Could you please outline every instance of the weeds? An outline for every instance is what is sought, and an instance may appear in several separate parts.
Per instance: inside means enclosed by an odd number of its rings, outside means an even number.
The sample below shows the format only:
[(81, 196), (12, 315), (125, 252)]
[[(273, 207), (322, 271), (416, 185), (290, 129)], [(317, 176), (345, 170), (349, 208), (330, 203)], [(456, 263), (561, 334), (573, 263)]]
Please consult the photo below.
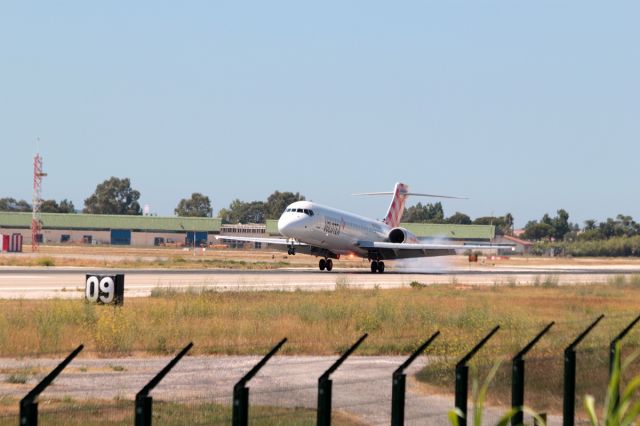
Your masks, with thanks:
[(15, 370), (10, 372), (5, 379), (6, 383), (15, 384), (25, 384), (33, 377), (37, 374), (38, 370), (35, 368), (30, 366), (26, 366)]
[(41, 266), (48, 267), (55, 266), (55, 262), (53, 258), (49, 257), (39, 257), (41, 258), (37, 258), (35, 262), (37, 266)]
[(637, 392), (640, 387), (640, 376), (636, 376), (627, 386), (620, 395), (619, 389), (622, 381), (623, 374), (637, 357), (639, 352), (637, 352), (630, 356), (621, 364), (620, 354), (622, 349), (619, 341), (616, 345), (614, 358), (613, 369), (607, 389), (603, 410), (602, 421), (598, 420), (595, 404), (595, 398), (591, 395), (586, 395), (584, 399), (584, 406), (590, 421), (593, 426), (606, 425), (629, 425), (636, 424), (637, 420), (640, 416), (640, 403), (638, 400)]
[(105, 353), (120, 353), (130, 351), (136, 338), (136, 334), (133, 326), (133, 322), (129, 313), (121, 308), (105, 307), (107, 309), (102, 309), (98, 314), (94, 330), (94, 340), (98, 350)]
[(411, 288), (418, 289), (426, 288), (427, 286), (424, 284), (414, 280), (415, 281), (411, 281), (409, 285)]
[[(420, 340), (421, 336), (432, 333), (436, 326), (446, 338), (433, 348), (437, 355), (459, 356), (496, 323), (503, 327), (495, 338), (500, 350), (508, 352), (522, 344), (517, 338), (537, 332), (538, 328), (553, 320), (569, 324), (563, 331), (541, 341), (540, 350), (566, 346), (566, 336), (578, 333), (594, 314), (606, 313), (610, 330), (603, 325), (602, 334), (596, 334), (588, 341), (607, 346), (607, 337), (619, 330), (628, 316), (635, 315), (640, 288), (626, 286), (616, 291), (609, 291), (607, 286), (585, 286), (543, 288), (502, 286), (498, 293), (487, 287), (474, 289), (413, 285), (403, 289), (381, 290), (361, 290), (350, 287), (346, 276), (339, 276), (336, 285), (340, 291), (308, 292), (220, 292), (196, 290), (186, 292), (162, 288), (154, 289), (152, 298), (130, 298), (121, 308), (93, 305), (77, 300), (0, 300), (0, 356), (10, 357), (28, 354), (63, 354), (81, 342), (100, 355), (125, 354), (132, 351), (164, 354), (173, 352), (188, 339), (199, 342), (194, 350), (203, 353), (227, 353), (252, 354), (269, 345), (273, 336), (290, 337), (290, 352), (297, 354), (333, 354), (363, 332), (373, 333), (361, 350), (367, 354), (396, 354)], [(629, 343), (639, 341), (633, 334), (629, 336)]]
[(7, 383), (14, 384), (26, 384), (29, 379), (31, 376), (27, 374), (21, 373), (16, 373), (9, 375), (6, 380)]
[(545, 276), (545, 277), (541, 284), (543, 288), (553, 288), (558, 287), (559, 283), (559, 277), (556, 275), (547, 275), (549, 276)]
[(123, 372), (127, 371), (126, 367), (120, 365), (110, 364), (109, 366), (113, 371), (118, 372)]
[(350, 289), (350, 285), (348, 277), (341, 275), (336, 279), (335, 290), (337, 291), (344, 290), (348, 290)]

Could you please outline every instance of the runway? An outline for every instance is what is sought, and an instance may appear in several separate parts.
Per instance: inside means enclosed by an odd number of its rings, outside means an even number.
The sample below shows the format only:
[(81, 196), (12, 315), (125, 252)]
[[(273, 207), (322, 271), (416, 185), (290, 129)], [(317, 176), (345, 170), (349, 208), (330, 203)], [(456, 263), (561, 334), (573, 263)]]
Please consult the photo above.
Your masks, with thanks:
[(388, 270), (383, 274), (373, 274), (366, 268), (336, 268), (331, 273), (309, 268), (297, 268), (270, 270), (253, 270), (207, 269), (189, 270), (167, 269), (143, 269), (129, 270), (58, 267), (52, 268), (18, 268), (8, 267), (0, 268), (0, 297), (5, 299), (84, 298), (85, 274), (125, 274), (125, 297), (148, 297), (154, 289), (173, 289), (177, 290), (204, 289), (219, 291), (322, 291), (333, 290), (337, 287), (364, 288), (400, 288), (410, 286), (412, 282), (427, 285), (566, 285), (607, 283), (622, 277), (640, 276), (640, 265), (605, 265), (509, 266), (484, 266), (452, 267), (433, 270), (418, 270), (410, 268)]

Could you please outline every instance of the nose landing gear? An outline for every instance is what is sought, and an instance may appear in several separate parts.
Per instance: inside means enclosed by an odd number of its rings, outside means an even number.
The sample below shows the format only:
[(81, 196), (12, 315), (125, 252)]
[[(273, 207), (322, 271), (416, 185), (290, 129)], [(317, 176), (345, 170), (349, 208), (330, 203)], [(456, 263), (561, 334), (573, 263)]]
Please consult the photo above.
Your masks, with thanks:
[(319, 269), (322, 271), (326, 269), (327, 271), (331, 271), (333, 267), (333, 264), (332, 259), (320, 259), (319, 262)]

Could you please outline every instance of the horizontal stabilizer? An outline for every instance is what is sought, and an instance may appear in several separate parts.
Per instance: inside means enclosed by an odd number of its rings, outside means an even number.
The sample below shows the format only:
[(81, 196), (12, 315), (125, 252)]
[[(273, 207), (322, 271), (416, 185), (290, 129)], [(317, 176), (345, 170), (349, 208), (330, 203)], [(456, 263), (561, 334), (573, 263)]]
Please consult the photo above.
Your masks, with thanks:
[[(408, 196), (423, 196), (436, 198), (457, 199), (461, 199), (466, 200), (469, 198), (465, 197), (451, 196), (431, 194), (421, 193), (409, 192), (402, 194)], [(377, 192), (357, 193), (351, 194), (354, 196), (365, 196), (388, 195), (394, 195), (394, 192), (390, 192)]]

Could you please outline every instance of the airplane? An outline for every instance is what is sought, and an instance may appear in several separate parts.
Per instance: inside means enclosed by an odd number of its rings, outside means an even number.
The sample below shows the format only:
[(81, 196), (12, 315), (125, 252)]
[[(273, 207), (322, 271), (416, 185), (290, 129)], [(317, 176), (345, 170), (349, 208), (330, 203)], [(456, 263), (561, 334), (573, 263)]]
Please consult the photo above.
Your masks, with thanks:
[(420, 196), (461, 199), (457, 197), (410, 192), (407, 184), (397, 182), (393, 192), (360, 193), (355, 195), (394, 195), (384, 220), (379, 221), (309, 201), (298, 201), (288, 205), (278, 220), (278, 229), (283, 238), (215, 236), (220, 240), (255, 242), (285, 246), (289, 255), (303, 253), (320, 257), (318, 269), (329, 271), (333, 269), (333, 259), (338, 259), (342, 256), (353, 255), (368, 259), (372, 273), (383, 273), (385, 269), (384, 261), (409, 258), (454, 255), (457, 250), (515, 248), (511, 245), (465, 244), (439, 243), (421, 241), (418, 237), (406, 229), (399, 226), (407, 197), (412, 195)]

